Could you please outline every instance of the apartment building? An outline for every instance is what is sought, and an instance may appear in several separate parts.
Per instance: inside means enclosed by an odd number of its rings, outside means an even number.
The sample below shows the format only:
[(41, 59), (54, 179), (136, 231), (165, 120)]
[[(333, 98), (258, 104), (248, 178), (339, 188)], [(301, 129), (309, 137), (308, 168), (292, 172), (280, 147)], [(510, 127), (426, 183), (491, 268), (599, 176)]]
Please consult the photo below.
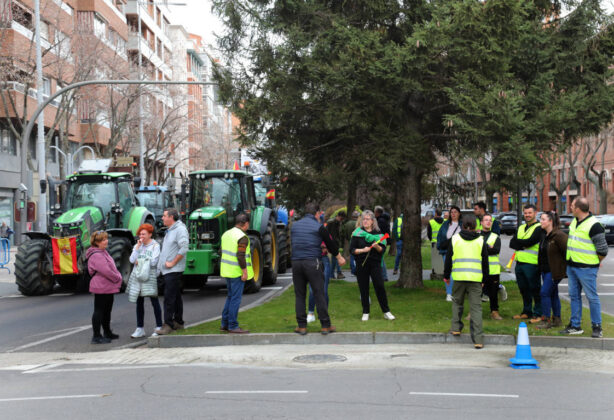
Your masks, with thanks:
[[(41, 45), (43, 52), (43, 86), (36, 86), (34, 35), (34, 0), (0, 0), (0, 94), (3, 100), (0, 104), (0, 220), (13, 225), (13, 206), (18, 197), (18, 187), (20, 183), (20, 137), (25, 125), (32, 115), (37, 105), (37, 89), (42, 89), (44, 98), (66, 85), (81, 80), (99, 78), (101, 69), (92, 61), (92, 57), (104, 58), (112, 68), (121, 68), (128, 65), (125, 47), (128, 37), (128, 31), (123, 10), (126, 0), (40, 0), (41, 22)], [(92, 142), (94, 138), (103, 143), (110, 135), (109, 125), (104, 116), (95, 110), (101, 99), (97, 88), (83, 90), (74, 104), (65, 104), (60, 97), (44, 110), (45, 133), (52, 132), (49, 144), (61, 148), (67, 153), (75, 152), (82, 143)], [(28, 144), (32, 167), (27, 170), (29, 178), (27, 183), (29, 199), (36, 201), (39, 193), (37, 167), (35, 128)], [(47, 152), (47, 172), (56, 177), (60, 175), (59, 159), (63, 159), (53, 147)], [(82, 155), (77, 155), (77, 164)]]

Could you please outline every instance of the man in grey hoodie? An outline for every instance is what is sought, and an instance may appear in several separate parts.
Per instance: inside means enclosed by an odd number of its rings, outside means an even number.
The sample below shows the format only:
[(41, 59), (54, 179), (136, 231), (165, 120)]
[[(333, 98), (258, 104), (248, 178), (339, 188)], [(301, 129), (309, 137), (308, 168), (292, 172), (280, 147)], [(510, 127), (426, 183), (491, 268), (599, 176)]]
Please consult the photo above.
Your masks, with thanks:
[(164, 279), (164, 324), (161, 330), (157, 332), (160, 335), (168, 334), (175, 330), (184, 328), (183, 313), (183, 305), (181, 293), (181, 278), (182, 274), (185, 269), (185, 256), (188, 250), (189, 238), (188, 232), (184, 223), (179, 220), (179, 214), (176, 208), (168, 208), (164, 210), (162, 218), (163, 223), (168, 229), (165, 235), (158, 263), (158, 269), (161, 273)]

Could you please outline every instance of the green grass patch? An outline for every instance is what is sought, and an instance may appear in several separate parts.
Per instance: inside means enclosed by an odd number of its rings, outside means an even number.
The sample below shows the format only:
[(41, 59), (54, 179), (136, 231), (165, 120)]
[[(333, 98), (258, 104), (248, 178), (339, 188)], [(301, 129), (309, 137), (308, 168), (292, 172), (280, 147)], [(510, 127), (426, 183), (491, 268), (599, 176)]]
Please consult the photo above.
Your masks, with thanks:
[[(330, 304), (329, 311), (332, 321), (338, 331), (349, 332), (447, 332), (451, 323), (451, 303), (445, 301), (445, 290), (443, 281), (424, 281), (425, 287), (421, 289), (401, 289), (393, 287), (394, 282), (385, 283), (391, 312), (397, 317), (393, 322), (385, 320), (377, 302), (373, 289), (371, 287), (371, 321), (361, 322), (362, 311), (359, 292), (357, 284), (338, 280), (332, 280), (329, 287)], [(262, 305), (239, 314), (239, 324), (254, 333), (291, 333), (296, 326), (293, 288), (291, 287), (281, 295)], [(483, 325), (485, 334), (516, 334), (519, 322), (511, 318), (522, 311), (522, 300), (515, 282), (505, 282), (508, 292), (508, 300), (500, 303), (500, 313), (505, 319), (501, 321), (494, 321), (489, 318), (490, 311), (488, 302), (483, 303)], [(202, 324), (182, 331), (181, 334), (219, 334), (220, 320)], [(603, 314), (603, 329), (604, 337), (614, 337), (614, 317)], [(529, 335), (559, 335), (558, 331), (564, 327), (547, 330), (539, 330), (529, 324)], [(590, 318), (588, 309), (584, 309), (582, 326), (585, 331), (584, 336), (590, 336), (591, 332)], [(564, 324), (568, 323), (570, 316), (570, 307), (568, 302), (562, 301), (562, 317)], [(319, 321), (308, 325), (309, 332), (318, 332), (320, 328)], [(464, 332), (469, 333), (469, 321), (463, 321), (465, 325)], [(469, 309), (467, 300), (465, 306), (465, 316)]]

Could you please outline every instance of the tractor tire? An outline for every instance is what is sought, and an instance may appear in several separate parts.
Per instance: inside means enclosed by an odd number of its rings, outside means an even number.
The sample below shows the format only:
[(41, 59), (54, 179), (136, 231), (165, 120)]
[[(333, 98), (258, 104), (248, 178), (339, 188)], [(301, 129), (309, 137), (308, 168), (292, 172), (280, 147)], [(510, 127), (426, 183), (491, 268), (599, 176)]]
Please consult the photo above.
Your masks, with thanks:
[(15, 266), (16, 283), (20, 292), (24, 295), (29, 296), (47, 295), (52, 293), (55, 284), (50, 257), (51, 251), (49, 242), (45, 240), (36, 239), (24, 242), (19, 248), (16, 255)]
[(279, 258), (279, 262), (278, 273), (282, 274), (286, 273), (288, 266), (288, 261), (289, 257), (287, 239), (287, 234), (285, 228), (284, 230), (278, 231), (278, 240)]
[(254, 278), (245, 282), (244, 289), (244, 293), (257, 293), (260, 289), (262, 287), (264, 263), (263, 252), (260, 240), (255, 236), (249, 235), (252, 267), (254, 272)]
[(264, 260), (263, 275), (263, 284), (266, 285), (276, 284), (279, 267), (279, 247), (277, 229), (275, 221), (272, 217), (268, 222), (267, 229), (262, 240), (262, 247)]
[(132, 247), (127, 239), (121, 237), (117, 238), (109, 237), (108, 252), (115, 262), (116, 266), (122, 277), (122, 285), (120, 291), (124, 292), (128, 283), (129, 278), (132, 269), (132, 265), (129, 260), (132, 251)]

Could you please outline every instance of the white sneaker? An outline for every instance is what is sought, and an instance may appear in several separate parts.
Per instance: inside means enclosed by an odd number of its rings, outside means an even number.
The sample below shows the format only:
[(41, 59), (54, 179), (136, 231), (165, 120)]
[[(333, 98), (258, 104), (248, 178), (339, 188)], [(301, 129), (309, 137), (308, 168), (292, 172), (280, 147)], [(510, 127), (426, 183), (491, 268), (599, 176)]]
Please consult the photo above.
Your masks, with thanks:
[(137, 327), (134, 332), (131, 336), (133, 338), (140, 338), (145, 337), (145, 333), (144, 328)]
[(162, 327), (156, 327), (154, 331), (151, 336), (151, 337), (155, 337), (159, 336), (158, 331), (159, 333), (162, 329)]
[(392, 312), (387, 312), (385, 313), (384, 314), (384, 318), (388, 320), (394, 320), (395, 318), (395, 316), (390, 313)]
[(508, 298), (507, 292), (505, 286), (501, 284), (500, 283), (500, 287), (498, 291), (499, 295), (501, 301), (506, 301)]
[(362, 319), (360, 320), (364, 321), (368, 321), (369, 319), (369, 314), (367, 313), (363, 313), (362, 315)]
[(487, 295), (482, 295), (481, 297), (481, 301), (484, 302), (489, 302), (490, 299), (489, 298)]
[(307, 318), (307, 323), (310, 323), (315, 322), (316, 319), (314, 313), (308, 313)]
[(452, 300), (452, 296), (451, 294), (447, 294), (446, 297), (446, 301), (451, 302)]

